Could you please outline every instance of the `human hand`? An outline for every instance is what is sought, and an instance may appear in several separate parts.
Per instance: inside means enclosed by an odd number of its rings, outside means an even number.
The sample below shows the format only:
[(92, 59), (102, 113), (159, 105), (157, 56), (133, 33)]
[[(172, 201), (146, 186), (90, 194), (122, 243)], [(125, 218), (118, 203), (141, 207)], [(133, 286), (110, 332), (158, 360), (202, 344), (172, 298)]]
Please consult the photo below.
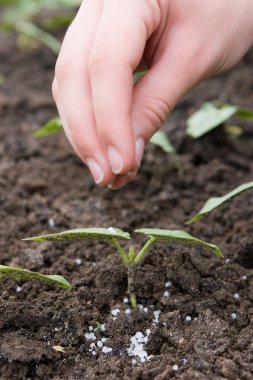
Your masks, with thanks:
[[(160, 126), (183, 95), (201, 81), (230, 68), (247, 52), (253, 41), (253, 0), (213, 0), (209, 2), (198, 0), (84, 0), (73, 22), (66, 33), (56, 65), (56, 72), (53, 84), (53, 93), (66, 134), (75, 151), (88, 166), (96, 183), (117, 189), (134, 178), (140, 165), (145, 145)], [(133, 86), (133, 73), (143, 60), (149, 69), (146, 75)]]

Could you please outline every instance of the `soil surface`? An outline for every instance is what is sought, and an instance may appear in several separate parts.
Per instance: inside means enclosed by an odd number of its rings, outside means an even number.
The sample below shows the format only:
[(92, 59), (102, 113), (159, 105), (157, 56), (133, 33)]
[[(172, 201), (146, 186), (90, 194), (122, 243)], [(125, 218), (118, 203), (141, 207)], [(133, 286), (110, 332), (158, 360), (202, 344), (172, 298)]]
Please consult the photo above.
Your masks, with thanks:
[[(253, 179), (253, 124), (239, 122), (244, 134), (233, 140), (221, 127), (199, 140), (191, 140), (185, 133), (186, 118), (205, 101), (217, 98), (245, 106), (253, 107), (253, 55), (249, 53), (236, 69), (226, 75), (206, 82), (190, 93), (172, 113), (164, 127), (177, 148), (184, 171), (179, 177), (174, 160), (152, 144), (147, 147), (142, 166), (135, 181), (118, 192), (95, 186), (86, 168), (73, 154), (63, 134), (49, 138), (35, 139), (33, 133), (36, 128), (57, 114), (50, 89), (56, 57), (44, 47), (29, 52), (17, 50), (13, 38), (0, 36), (0, 73), (6, 78), (0, 89), (0, 264), (17, 266), (44, 273), (64, 275), (73, 285), (72, 291), (59, 290), (49, 286), (28, 282), (17, 282), (7, 279), (1, 282), (0, 293), (0, 376), (1, 380), (30, 379), (109, 379), (188, 379), (248, 379), (253, 379), (253, 203), (252, 190), (244, 193), (192, 226), (185, 226), (185, 221), (195, 214), (207, 198), (225, 193), (240, 184)], [(21, 241), (24, 237), (88, 226), (120, 227), (134, 235), (134, 243), (138, 248), (145, 240), (134, 234), (135, 228), (152, 227), (184, 229), (196, 236), (218, 245), (224, 253), (224, 260), (205, 250), (160, 244), (154, 245), (138, 270), (136, 288), (139, 307), (137, 313), (129, 312), (126, 272), (114, 248), (106, 243), (87, 242), (61, 243), (38, 243)], [(131, 339), (138, 331), (148, 337), (143, 348), (149, 357), (143, 363), (138, 356), (128, 356)]]

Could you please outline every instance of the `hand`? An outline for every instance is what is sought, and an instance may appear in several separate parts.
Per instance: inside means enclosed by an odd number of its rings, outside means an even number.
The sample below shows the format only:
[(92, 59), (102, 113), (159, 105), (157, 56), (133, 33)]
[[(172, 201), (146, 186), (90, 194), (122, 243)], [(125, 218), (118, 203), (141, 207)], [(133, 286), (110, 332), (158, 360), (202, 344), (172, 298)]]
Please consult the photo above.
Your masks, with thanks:
[[(53, 93), (67, 137), (78, 155), (89, 167), (96, 183), (116, 189), (133, 179), (140, 165), (145, 145), (162, 123), (183, 95), (201, 81), (230, 68), (247, 52), (253, 42), (253, 0), (213, 0), (209, 2), (197, 0), (84, 0), (73, 22), (67, 32), (56, 65), (56, 73), (53, 85)], [(143, 60), (150, 71), (133, 86), (133, 73)]]

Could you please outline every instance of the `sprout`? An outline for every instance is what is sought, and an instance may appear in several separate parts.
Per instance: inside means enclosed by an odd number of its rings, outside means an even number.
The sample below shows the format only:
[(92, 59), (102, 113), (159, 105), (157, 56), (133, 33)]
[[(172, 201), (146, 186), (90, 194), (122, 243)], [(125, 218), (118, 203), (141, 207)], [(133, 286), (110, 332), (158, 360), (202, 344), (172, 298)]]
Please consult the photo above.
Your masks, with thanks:
[(146, 253), (153, 244), (157, 242), (170, 243), (177, 243), (194, 246), (199, 245), (207, 248), (213, 251), (218, 256), (222, 256), (222, 253), (217, 246), (198, 239), (183, 231), (178, 230), (148, 229), (143, 228), (135, 231), (137, 233), (143, 234), (149, 238), (139, 252), (135, 252), (133, 245), (130, 245), (129, 251), (127, 252), (123, 249), (119, 242), (121, 240), (129, 240), (131, 235), (117, 228), (109, 227), (111, 228), (82, 228), (66, 231), (59, 233), (51, 234), (28, 238), (23, 240), (46, 241), (63, 241), (86, 240), (109, 241), (117, 250), (127, 270), (128, 276), (128, 290), (130, 298), (130, 307), (135, 310), (137, 308), (137, 304), (135, 292), (135, 279), (136, 269)]

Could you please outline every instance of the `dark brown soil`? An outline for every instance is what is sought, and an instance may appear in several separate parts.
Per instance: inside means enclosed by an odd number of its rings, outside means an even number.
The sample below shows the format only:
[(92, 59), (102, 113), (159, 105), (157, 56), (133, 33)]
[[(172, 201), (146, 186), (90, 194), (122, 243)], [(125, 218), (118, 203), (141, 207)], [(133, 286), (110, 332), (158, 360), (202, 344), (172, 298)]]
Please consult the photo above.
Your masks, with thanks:
[[(179, 152), (185, 175), (179, 177), (172, 159), (154, 146), (147, 146), (144, 161), (137, 179), (125, 188), (116, 192), (95, 186), (85, 167), (73, 154), (63, 135), (40, 139), (33, 138), (33, 131), (56, 113), (50, 90), (55, 58), (46, 48), (24, 53), (17, 50), (11, 38), (0, 37), (0, 72), (6, 79), (0, 88), (0, 264), (18, 266), (48, 274), (63, 274), (73, 285), (73, 291), (58, 290), (48, 286), (26, 282), (2, 281), (0, 291), (0, 376), (1, 380), (28, 379), (179, 379), (253, 379), (253, 203), (252, 192), (248, 191), (194, 225), (185, 228), (184, 222), (197, 211), (207, 197), (223, 194), (236, 186), (253, 179), (253, 124), (241, 123), (245, 134), (233, 140), (220, 128), (198, 141), (193, 141), (185, 136), (185, 123), (187, 116), (204, 101), (218, 97), (233, 103), (253, 107), (252, 54), (247, 56), (237, 69), (221, 77), (204, 83), (183, 100), (168, 120), (166, 127)], [(183, 228), (198, 237), (219, 245), (226, 259), (220, 259), (206, 251), (176, 246), (155, 245), (137, 272), (137, 301), (149, 310), (126, 314), (127, 305), (122, 301), (127, 295), (126, 272), (113, 247), (103, 243), (88, 242), (39, 244), (21, 241), (24, 237), (82, 226), (116, 226), (132, 233), (139, 227)], [(134, 364), (127, 353), (131, 336), (148, 328), (152, 331), (145, 349), (150, 357), (147, 362)], [(107, 337), (106, 346), (112, 348), (112, 352), (105, 354), (99, 347), (89, 352), (91, 342), (85, 336), (91, 326), (95, 327), (99, 324), (106, 324), (106, 331), (96, 330), (97, 338)], [(154, 313), (157, 309), (161, 311), (159, 322), (153, 323)], [(110, 311), (117, 308), (121, 310), (115, 320)], [(136, 236), (135, 244), (139, 246), (142, 240)], [(166, 290), (171, 293), (170, 297), (163, 296)], [(169, 280), (172, 287), (164, 287)], [(76, 258), (82, 261), (77, 266)]]

